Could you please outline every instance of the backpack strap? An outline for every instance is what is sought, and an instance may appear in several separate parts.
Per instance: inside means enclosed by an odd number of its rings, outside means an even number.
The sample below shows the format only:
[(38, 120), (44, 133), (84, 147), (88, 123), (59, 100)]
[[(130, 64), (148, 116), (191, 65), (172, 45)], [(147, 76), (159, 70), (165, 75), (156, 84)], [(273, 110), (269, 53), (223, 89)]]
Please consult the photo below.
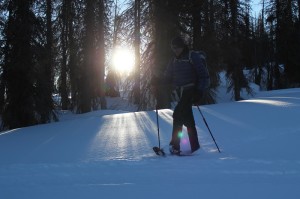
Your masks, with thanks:
[(196, 51), (190, 50), (189, 53), (189, 62), (194, 66), (193, 60), (192, 57), (192, 53), (197, 53), (200, 57), (200, 58), (205, 60), (206, 63), (206, 57), (202, 51), (200, 52), (201, 51)]
[(193, 64), (193, 68), (194, 66), (193, 61), (191, 56), (193, 52), (194, 53), (196, 51), (190, 50), (189, 53), (189, 61), (192, 66)]
[[(193, 61), (192, 54), (194, 53), (198, 55), (199, 56), (201, 57), (199, 58), (203, 60), (205, 69), (208, 74), (208, 70), (206, 62), (206, 57), (204, 52), (200, 51), (191, 51), (193, 50), (189, 51), (189, 61), (192, 66), (192, 67), (195, 72), (196, 75), (197, 73), (197, 69), (196, 68)], [(204, 84), (207, 84), (208, 87), (210, 84), (210, 82), (209, 73), (207, 78), (205, 77), (207, 80), (208, 81)], [(197, 74), (196, 76), (196, 86), (199, 80), (199, 76)]]

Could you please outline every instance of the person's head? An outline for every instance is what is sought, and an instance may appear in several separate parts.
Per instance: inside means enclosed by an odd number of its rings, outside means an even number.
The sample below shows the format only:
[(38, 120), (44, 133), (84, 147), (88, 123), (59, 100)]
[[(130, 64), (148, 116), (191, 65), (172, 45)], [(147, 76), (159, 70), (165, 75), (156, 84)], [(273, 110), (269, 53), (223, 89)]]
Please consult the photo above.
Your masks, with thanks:
[(171, 44), (171, 48), (176, 56), (177, 56), (181, 55), (184, 50), (187, 49), (187, 45), (182, 37), (178, 36), (179, 37), (174, 37), (176, 38), (172, 39)]

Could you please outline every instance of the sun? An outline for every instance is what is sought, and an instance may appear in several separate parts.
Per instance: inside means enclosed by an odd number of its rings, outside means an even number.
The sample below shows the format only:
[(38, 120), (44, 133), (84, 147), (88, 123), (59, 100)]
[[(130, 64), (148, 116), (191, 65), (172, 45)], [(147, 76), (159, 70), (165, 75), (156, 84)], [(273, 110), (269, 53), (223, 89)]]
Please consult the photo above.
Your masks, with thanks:
[(112, 60), (112, 64), (115, 71), (122, 73), (129, 73), (133, 71), (134, 65), (134, 56), (133, 52), (127, 49), (123, 48), (116, 48), (113, 54)]

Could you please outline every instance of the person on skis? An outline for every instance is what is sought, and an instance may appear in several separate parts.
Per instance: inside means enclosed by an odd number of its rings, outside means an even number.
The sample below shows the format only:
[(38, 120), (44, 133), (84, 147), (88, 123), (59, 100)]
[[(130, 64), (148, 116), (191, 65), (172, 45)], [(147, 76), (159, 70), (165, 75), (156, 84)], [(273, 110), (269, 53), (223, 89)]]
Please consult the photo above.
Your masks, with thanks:
[(175, 56), (170, 61), (164, 74), (164, 77), (167, 82), (172, 84), (174, 89), (173, 93), (177, 98), (178, 102), (173, 113), (173, 124), (172, 135), (169, 147), (170, 153), (179, 155), (181, 151), (180, 148), (180, 141), (182, 134), (183, 125), (187, 127), (188, 134), (192, 153), (200, 148), (195, 122), (192, 109), (193, 104), (197, 106), (208, 88), (210, 83), (209, 74), (206, 66), (204, 54), (189, 50), (188, 46), (181, 36), (174, 38), (171, 42), (171, 48)]

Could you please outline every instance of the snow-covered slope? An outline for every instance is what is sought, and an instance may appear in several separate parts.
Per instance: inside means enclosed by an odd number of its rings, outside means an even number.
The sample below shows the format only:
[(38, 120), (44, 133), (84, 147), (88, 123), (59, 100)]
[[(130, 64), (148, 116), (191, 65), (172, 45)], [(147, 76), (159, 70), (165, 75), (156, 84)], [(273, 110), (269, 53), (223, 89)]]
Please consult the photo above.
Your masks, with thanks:
[[(289, 89), (280, 91), (262, 92), (255, 98), (243, 101), (204, 106), (201, 109), (222, 152), (219, 154), (196, 107), (194, 109), (201, 149), (192, 156), (179, 157), (175, 156), (160, 157), (155, 155), (151, 148), (158, 144), (157, 135), (156, 116), (155, 111), (127, 113), (116, 111), (99, 111), (65, 119), (61, 122), (8, 131), (0, 134), (0, 196), (4, 199), (20, 198), (24, 199), (93, 198), (168, 198), (199, 198), (222, 199), (243, 198), (298, 199), (300, 195), (300, 125), (299, 121), (300, 109), (300, 89)], [(172, 117), (172, 110), (159, 110), (159, 115), (161, 142), (163, 146), (167, 146), (171, 135)], [(183, 138), (182, 147), (188, 150), (189, 146)]]

